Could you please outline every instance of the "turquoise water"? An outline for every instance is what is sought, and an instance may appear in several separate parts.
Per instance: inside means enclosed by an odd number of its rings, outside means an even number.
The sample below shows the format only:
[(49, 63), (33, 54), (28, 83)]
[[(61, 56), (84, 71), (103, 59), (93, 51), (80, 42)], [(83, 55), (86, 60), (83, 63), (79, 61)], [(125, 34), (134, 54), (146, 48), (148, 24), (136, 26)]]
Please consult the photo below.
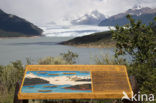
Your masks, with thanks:
[[(41, 84), (41, 85), (27, 86), (23, 86), (22, 91), (24, 93), (80, 93), (89, 92), (93, 92), (90, 90), (84, 90), (86, 91), (82, 90), (77, 90), (63, 89), (64, 87), (68, 87), (72, 85), (58, 85), (58, 87), (46, 88), (42, 87), (45, 86), (52, 86), (52, 84)], [(49, 92), (38, 92), (38, 90), (53, 90)], [(30, 87), (35, 87), (33, 88), (28, 88)]]

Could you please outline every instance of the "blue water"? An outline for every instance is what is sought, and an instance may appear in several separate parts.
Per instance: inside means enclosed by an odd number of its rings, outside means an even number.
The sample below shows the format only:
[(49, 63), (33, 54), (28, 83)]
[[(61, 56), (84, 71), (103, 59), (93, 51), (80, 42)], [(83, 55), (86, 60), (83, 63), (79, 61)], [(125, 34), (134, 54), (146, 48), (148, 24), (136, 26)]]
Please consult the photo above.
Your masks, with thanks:
[[(89, 92), (93, 92), (90, 90), (78, 90), (64, 89), (64, 87), (69, 87), (73, 85), (57, 85), (57, 87), (46, 87), (46, 88), (42, 86), (53, 86), (56, 84), (39, 84), (41, 85), (37, 85), (23, 86), (22, 88), (22, 92), (25, 93), (74, 93)], [(81, 76), (90, 76), (90, 72), (86, 71), (85, 72), (75, 71), (43, 71), (41, 72), (46, 72), (43, 74), (37, 73), (40, 72), (42, 71), (26, 71), (28, 72), (25, 74), (33, 73), (33, 74), (38, 76), (41, 77), (45, 77), (49, 78), (50, 77), (65, 76), (74, 76), (72, 75)], [(39, 90), (51, 90), (53, 91), (45, 92), (39, 92)], [(76, 73), (74, 74), (62, 74), (64, 73)], [(59, 74), (57, 75), (47, 75), (49, 74)], [(28, 81), (23, 81), (26, 82), (30, 82)], [(28, 88), (31, 87), (33, 88)]]
[(20, 38), (0, 39), (0, 65), (6, 65), (13, 61), (20, 60), (24, 63), (22, 64), (26, 64), (26, 58), (30, 58), (34, 61), (31, 63), (35, 64), (39, 64), (37, 62), (40, 58), (44, 58), (50, 56), (55, 57), (60, 55), (60, 53), (67, 53), (68, 51), (69, 50), (73, 52), (78, 54), (79, 56), (76, 60), (76, 64), (95, 64), (95, 60), (94, 62), (96, 56), (100, 57), (104, 54), (106, 54), (111, 57), (113, 54), (114, 56), (114, 48), (80, 48), (79, 46), (79, 48), (71, 46), (62, 45), (58, 44), (57, 43), (71, 39), (73, 38), (69, 37), (71, 38), (59, 37), (39, 37), (35, 38)]
[[(80, 93), (89, 92), (93, 92), (90, 90), (76, 90), (64, 89), (64, 87), (68, 87), (72, 85), (58, 85), (58, 87), (55, 87), (45, 88), (42, 86), (51, 86), (54, 84), (42, 84), (40, 85), (27, 86), (23, 86), (22, 91), (24, 93)], [(49, 92), (38, 92), (38, 90), (53, 90)], [(33, 88), (28, 88), (30, 87), (35, 87)]]
[[(75, 71), (42, 71), (43, 72), (47, 72), (45, 74), (37, 73), (41, 71), (28, 71), (27, 72), (28, 75), (30, 72), (38, 76), (45, 77), (51, 77), (64, 76), (74, 76), (72, 75), (81, 76), (86, 76), (90, 75), (90, 72), (86, 72), (85, 70), (85, 72)], [(62, 74), (64, 73), (77, 73), (75, 74)], [(47, 75), (49, 74), (60, 74), (58, 75)]]

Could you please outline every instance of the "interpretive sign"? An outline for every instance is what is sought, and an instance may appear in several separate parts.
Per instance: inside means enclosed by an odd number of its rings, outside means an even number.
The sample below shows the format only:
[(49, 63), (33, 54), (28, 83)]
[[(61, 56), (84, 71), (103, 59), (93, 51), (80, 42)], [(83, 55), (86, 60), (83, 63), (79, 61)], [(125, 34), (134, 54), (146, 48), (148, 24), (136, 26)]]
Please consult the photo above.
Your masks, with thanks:
[(22, 90), (23, 93), (65, 93), (82, 92), (91, 92), (91, 79), (90, 72), (86, 71), (41, 71), (27, 71), (24, 82)]
[(122, 98), (123, 96), (123, 92), (125, 92), (130, 98), (132, 95), (132, 91), (131, 87), (127, 73), (126, 67), (121, 65), (28, 65), (25, 70), (25, 72), (21, 86), (18, 94), (18, 98), (21, 99), (93, 99), (118, 98)]

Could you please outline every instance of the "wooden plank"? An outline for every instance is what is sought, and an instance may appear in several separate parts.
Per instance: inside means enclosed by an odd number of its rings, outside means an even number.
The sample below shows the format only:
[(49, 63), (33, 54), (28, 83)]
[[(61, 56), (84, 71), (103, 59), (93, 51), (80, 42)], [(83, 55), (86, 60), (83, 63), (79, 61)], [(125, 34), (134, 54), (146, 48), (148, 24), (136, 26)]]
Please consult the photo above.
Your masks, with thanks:
[[(118, 99), (123, 97), (123, 91), (125, 91), (130, 98), (132, 95), (132, 89), (129, 80), (127, 72), (126, 67), (122, 65), (28, 65), (26, 68), (23, 80), (18, 94), (18, 98), (21, 99), (107, 99), (109, 98), (114, 99), (118, 98)], [(37, 87), (30, 87), (26, 86), (26, 83), (25, 81), (28, 80), (28, 75), (29, 77), (31, 72), (32, 73), (36, 74), (32, 76), (36, 77), (41, 76), (40, 79), (45, 80), (47, 80), (47, 77), (42, 77), (44, 74), (44, 76), (48, 76), (48, 81), (49, 79), (53, 80), (55, 76), (59, 74), (48, 74), (48, 75), (45, 73), (65, 73), (60, 75), (63, 76), (69, 72), (71, 74), (67, 76), (73, 79), (75, 79), (80, 75), (86, 76), (82, 78), (89, 78), (89, 75), (91, 80), (87, 79), (86, 83), (91, 83), (81, 87), (83, 86), (78, 85), (78, 87), (72, 87), (67, 89), (70, 89), (69, 92), (65, 90), (67, 92), (63, 92), (64, 90), (60, 92), (55, 91), (58, 89), (51, 89), (52, 93), (46, 89), (47, 93), (43, 93), (33, 92)], [(82, 80), (84, 81), (71, 81), (75, 83), (81, 82), (82, 83), (86, 81)], [(77, 88), (81, 89), (77, 93), (77, 90), (71, 90), (71, 88), (73, 89)], [(66, 84), (66, 82), (70, 82), (68, 80), (64, 80), (64, 84)], [(60, 82), (54, 81), (52, 81), (56, 83), (56, 84)], [(49, 77), (49, 76), (50, 75), (52, 76), (55, 75), (54, 77)], [(27, 84), (31, 84), (30, 81)], [(42, 74), (37, 74), (38, 72)], [(74, 75), (77, 76), (77, 77), (74, 77)], [(88, 87), (91, 85), (91, 88)], [(23, 88), (27, 88), (28, 89), (23, 89)], [(43, 87), (47, 87), (49, 86), (45, 86)], [(82, 91), (82, 87), (84, 90)], [(27, 92), (23, 91), (27, 90)], [(80, 74), (79, 75), (75, 75), (78, 74)], [(60, 80), (59, 77), (58, 80)]]

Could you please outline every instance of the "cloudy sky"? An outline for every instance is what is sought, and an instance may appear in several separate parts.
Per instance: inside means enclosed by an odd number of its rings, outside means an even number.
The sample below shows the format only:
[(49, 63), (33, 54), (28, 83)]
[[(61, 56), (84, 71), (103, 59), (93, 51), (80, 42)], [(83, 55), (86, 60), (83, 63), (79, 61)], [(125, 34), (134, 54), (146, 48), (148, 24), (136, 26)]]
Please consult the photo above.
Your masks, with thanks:
[(145, 7), (147, 6), (152, 8), (156, 7), (156, 3), (155, 0), (0, 0), (0, 9), (4, 10), (5, 12), (17, 15), (26, 19), (36, 24), (41, 24), (53, 21), (55, 22), (59, 22), (65, 19), (74, 19), (81, 16), (94, 10), (97, 10), (107, 16), (110, 16), (116, 14), (120, 12), (123, 12), (128, 9), (133, 7), (134, 5), (139, 4), (140, 4)]

